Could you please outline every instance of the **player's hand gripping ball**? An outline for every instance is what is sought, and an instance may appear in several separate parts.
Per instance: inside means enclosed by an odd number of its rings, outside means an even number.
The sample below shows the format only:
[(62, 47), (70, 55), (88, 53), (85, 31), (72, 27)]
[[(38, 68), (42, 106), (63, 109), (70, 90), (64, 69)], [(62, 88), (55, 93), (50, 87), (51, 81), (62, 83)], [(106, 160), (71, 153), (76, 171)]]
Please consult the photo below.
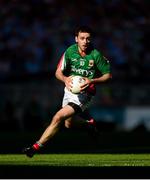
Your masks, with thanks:
[(72, 75), (71, 80), (72, 78), (70, 91), (75, 94), (77, 94), (81, 92), (81, 86), (85, 83), (85, 79), (83, 77), (79, 76), (73, 76)]

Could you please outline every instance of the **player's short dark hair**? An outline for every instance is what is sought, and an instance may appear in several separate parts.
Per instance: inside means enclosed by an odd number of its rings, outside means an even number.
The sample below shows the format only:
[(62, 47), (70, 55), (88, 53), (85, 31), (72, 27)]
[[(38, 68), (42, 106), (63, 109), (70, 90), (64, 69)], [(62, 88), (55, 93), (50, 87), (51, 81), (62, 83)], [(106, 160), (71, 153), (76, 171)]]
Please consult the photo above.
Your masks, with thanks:
[(91, 36), (93, 34), (92, 29), (88, 26), (83, 25), (81, 26), (76, 27), (75, 32), (75, 36), (78, 36), (79, 32), (85, 32), (90, 34)]

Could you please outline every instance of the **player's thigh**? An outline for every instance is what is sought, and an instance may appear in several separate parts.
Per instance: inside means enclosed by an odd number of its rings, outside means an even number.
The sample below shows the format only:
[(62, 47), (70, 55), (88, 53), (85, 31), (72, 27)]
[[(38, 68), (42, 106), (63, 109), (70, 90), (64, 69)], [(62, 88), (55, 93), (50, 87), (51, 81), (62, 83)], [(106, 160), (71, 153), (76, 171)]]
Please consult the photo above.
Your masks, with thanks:
[(67, 105), (65, 106), (57, 112), (55, 116), (56, 116), (61, 119), (65, 120), (71, 117), (75, 114), (75, 112), (74, 108), (70, 107), (72, 106)]
[(90, 114), (89, 109), (86, 109), (86, 110), (80, 113), (79, 116), (84, 119), (89, 120), (93, 118), (94, 117)]

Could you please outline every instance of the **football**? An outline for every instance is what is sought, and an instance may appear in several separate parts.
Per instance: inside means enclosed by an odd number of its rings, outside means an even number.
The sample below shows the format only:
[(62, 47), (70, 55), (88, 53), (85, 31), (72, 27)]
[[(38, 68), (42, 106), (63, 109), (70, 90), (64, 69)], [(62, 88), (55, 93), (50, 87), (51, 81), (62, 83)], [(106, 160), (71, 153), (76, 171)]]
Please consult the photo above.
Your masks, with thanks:
[(84, 84), (85, 80), (83, 77), (79, 76), (72, 76), (72, 82), (71, 86), (72, 84), (71, 91), (72, 93), (76, 94), (80, 93), (80, 86)]

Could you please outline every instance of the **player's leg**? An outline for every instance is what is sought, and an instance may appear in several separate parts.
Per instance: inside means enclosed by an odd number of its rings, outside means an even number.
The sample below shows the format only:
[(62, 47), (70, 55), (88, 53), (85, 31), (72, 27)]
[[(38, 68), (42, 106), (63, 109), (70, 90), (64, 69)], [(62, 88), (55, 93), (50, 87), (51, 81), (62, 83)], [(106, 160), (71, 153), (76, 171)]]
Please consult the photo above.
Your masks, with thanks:
[(98, 125), (96, 121), (91, 115), (92, 114), (90, 114), (88, 109), (85, 110), (85, 111), (79, 114), (80, 117), (85, 120), (85, 132), (86, 130), (88, 134), (92, 139), (94, 141), (97, 143), (99, 138), (99, 134)]
[(25, 148), (23, 151), (28, 157), (32, 157), (36, 151), (37, 151), (44, 145), (57, 133), (60, 128), (61, 124), (63, 123), (65, 119), (67, 119), (72, 116), (73, 116), (75, 112), (74, 108), (70, 107), (72, 106), (67, 105), (61, 109), (56, 113), (52, 119), (51, 123), (50, 124), (46, 129), (42, 135), (39, 140), (30, 147)]
[[(96, 126), (97, 126), (96, 121), (92, 117), (87, 109), (91, 102), (93, 98), (93, 96), (91, 96), (85, 93), (79, 94), (74, 94), (70, 92), (66, 89), (65, 88), (65, 92), (62, 105), (64, 106), (65, 105), (69, 103), (71, 105), (75, 106), (76, 109), (77, 107), (78, 117), (76, 117), (77, 112), (75, 115), (72, 119), (73, 120), (67, 120), (65, 121), (65, 125), (67, 128), (74, 127), (81, 127), (87, 130), (89, 135), (90, 134), (92, 137), (96, 137), (98, 134), (98, 130)], [(70, 102), (71, 100), (71, 104)]]
[(81, 115), (80, 117), (80, 113), (79, 115), (75, 115), (72, 117), (65, 120), (65, 127), (68, 128), (78, 128), (85, 129), (87, 126), (96, 124), (95, 120), (92, 118), (87, 118), (89, 117), (85, 118), (84, 119)]
[(87, 125), (89, 131), (90, 128), (92, 130), (93, 128), (93, 134), (95, 130), (96, 133), (98, 131), (97, 124), (96, 120), (90, 115), (92, 114), (90, 114), (88, 109), (86, 109), (86, 110), (79, 114), (79, 115), (83, 120), (84, 118)]
[(67, 128), (71, 128), (80, 129), (86, 131), (93, 140), (98, 141), (99, 133), (96, 121), (94, 119), (90, 114), (88, 111), (86, 111), (79, 114), (76, 114), (71, 118), (66, 119), (65, 122), (65, 127)]
[(70, 118), (75, 112), (75, 111), (71, 106), (67, 105), (66, 106), (57, 112), (53, 118), (51, 123), (44, 132), (42, 136), (41, 137), (38, 142), (41, 144), (44, 144), (56, 134), (59, 129), (61, 125), (64, 121), (66, 119)]

